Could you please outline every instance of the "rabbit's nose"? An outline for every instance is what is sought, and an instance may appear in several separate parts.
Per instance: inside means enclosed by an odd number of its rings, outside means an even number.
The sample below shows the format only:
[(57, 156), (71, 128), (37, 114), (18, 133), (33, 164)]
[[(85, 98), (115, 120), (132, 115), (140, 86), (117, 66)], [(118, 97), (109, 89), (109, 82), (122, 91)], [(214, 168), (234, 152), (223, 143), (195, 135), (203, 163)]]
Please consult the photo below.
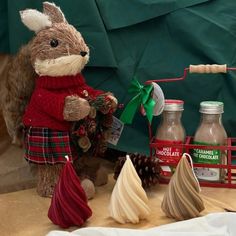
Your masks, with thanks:
[(81, 51), (80, 54), (82, 57), (86, 56), (87, 54), (87, 52), (85, 51)]

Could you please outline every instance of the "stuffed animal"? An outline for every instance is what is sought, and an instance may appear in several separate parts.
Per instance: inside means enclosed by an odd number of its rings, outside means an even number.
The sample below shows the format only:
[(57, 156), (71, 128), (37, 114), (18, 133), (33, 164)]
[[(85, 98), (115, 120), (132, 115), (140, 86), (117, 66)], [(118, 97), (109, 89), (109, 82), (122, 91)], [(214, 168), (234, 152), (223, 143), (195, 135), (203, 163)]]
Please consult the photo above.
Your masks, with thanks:
[[(117, 101), (115, 97), (110, 93), (105, 93), (102, 91), (94, 89), (86, 84), (85, 80), (81, 73), (89, 58), (89, 49), (80, 33), (74, 27), (68, 23), (59, 7), (52, 3), (43, 2), (43, 13), (32, 9), (28, 9), (20, 12), (22, 22), (31, 30), (35, 32), (36, 36), (32, 39), (28, 47), (30, 51), (30, 58), (31, 64), (37, 74), (35, 81), (34, 89), (29, 103), (26, 107), (23, 117), (24, 135), (25, 157), (27, 161), (38, 165), (38, 178), (37, 191), (40, 196), (51, 196), (59, 174), (63, 165), (66, 161), (65, 156), (67, 155), (72, 162), (78, 158), (78, 154), (71, 139), (70, 130), (73, 122), (83, 119), (89, 115), (92, 110), (89, 101), (95, 101), (98, 96), (105, 97), (107, 109), (102, 111), (110, 113), (116, 109)], [(12, 121), (13, 124), (19, 123), (20, 114), (16, 119)], [(13, 130), (14, 125), (9, 128)], [(6, 108), (5, 114), (8, 112)]]

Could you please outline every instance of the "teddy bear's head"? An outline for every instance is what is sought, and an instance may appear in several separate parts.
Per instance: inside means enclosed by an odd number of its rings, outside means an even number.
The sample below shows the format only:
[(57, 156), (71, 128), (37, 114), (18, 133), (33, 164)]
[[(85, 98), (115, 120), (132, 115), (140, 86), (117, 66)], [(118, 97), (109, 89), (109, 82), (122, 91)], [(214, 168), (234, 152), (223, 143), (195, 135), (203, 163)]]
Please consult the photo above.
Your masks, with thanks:
[(80, 33), (73, 26), (68, 23), (59, 7), (52, 3), (44, 2), (43, 5), (43, 13), (33, 9), (28, 9), (20, 12), (22, 22), (31, 30), (33, 30), (36, 34), (31, 43), (31, 62), (37, 74), (41, 76), (45, 75), (50, 76), (62, 76), (75, 75), (81, 72), (81, 71), (89, 60), (89, 49)]

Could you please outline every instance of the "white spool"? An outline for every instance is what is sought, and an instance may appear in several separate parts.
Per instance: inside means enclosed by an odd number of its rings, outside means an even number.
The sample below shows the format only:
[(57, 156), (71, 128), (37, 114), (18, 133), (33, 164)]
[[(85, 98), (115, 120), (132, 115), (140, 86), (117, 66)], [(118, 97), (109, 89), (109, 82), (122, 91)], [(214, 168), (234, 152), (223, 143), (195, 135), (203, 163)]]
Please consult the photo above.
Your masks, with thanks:
[[(157, 116), (161, 114), (164, 108), (165, 102), (164, 94), (161, 88), (157, 83), (153, 82), (152, 81), (153, 88), (152, 97), (155, 102), (156, 102), (153, 112), (153, 116)], [(145, 116), (146, 114), (146, 113), (143, 106), (141, 104), (141, 110), (140, 108), (141, 114)]]

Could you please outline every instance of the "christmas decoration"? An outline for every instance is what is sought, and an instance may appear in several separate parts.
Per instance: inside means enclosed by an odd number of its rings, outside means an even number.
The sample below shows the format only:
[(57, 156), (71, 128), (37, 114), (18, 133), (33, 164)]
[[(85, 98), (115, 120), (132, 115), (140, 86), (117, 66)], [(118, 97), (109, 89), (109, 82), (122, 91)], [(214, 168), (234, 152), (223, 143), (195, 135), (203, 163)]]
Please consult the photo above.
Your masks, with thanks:
[(87, 204), (87, 198), (85, 192), (81, 186), (80, 181), (76, 174), (74, 169), (67, 156), (67, 161), (62, 170), (57, 184), (55, 187), (48, 214), (49, 219), (55, 224), (63, 228), (67, 228), (71, 226), (79, 226), (83, 225), (86, 220), (92, 215), (92, 211)]
[[(45, 197), (51, 196), (59, 174), (65, 162), (64, 156), (68, 155), (70, 159), (75, 161), (81, 153), (76, 149), (86, 152), (92, 148), (94, 144), (100, 144), (104, 150), (104, 144), (109, 134), (107, 130), (109, 127), (103, 128), (99, 123), (103, 113), (109, 116), (116, 108), (117, 104), (117, 100), (111, 93), (98, 90), (88, 86), (81, 72), (89, 60), (89, 49), (80, 33), (73, 26), (69, 24), (60, 8), (53, 3), (43, 2), (43, 13), (33, 9), (28, 9), (20, 11), (21, 19), (27, 28), (35, 32), (35, 36), (30, 42), (28, 46), (27, 57), (21, 53), (17, 56), (22, 58), (22, 60), (26, 59), (35, 72), (27, 74), (30, 76), (37, 74), (36, 78), (29, 78), (36, 83), (28, 89), (20, 76), (17, 84), (12, 87), (17, 90), (16, 94), (22, 95), (21, 91), (27, 91), (28, 104), (24, 103), (25, 109), (19, 106), (8, 106), (9, 108), (16, 107), (14, 121), (22, 121), (24, 126), (24, 133), (25, 159), (30, 162), (35, 164), (39, 164), (38, 182), (37, 189), (38, 194)], [(75, 145), (71, 137), (71, 130), (73, 122), (82, 121), (75, 125), (77, 138)], [(18, 69), (23, 71), (28, 68), (25, 64)], [(8, 97), (9, 105), (12, 98)], [(12, 113), (12, 108), (7, 111)], [(9, 90), (14, 89), (9, 86)], [(102, 114), (96, 115), (97, 112)], [(17, 97), (20, 102), (20, 97)]]
[(148, 199), (144, 190), (142, 187), (140, 178), (139, 178), (135, 169), (128, 155), (127, 154), (126, 160), (112, 192), (109, 209), (111, 217), (118, 222), (123, 224), (127, 222), (138, 223), (142, 219), (146, 219), (150, 213), (150, 209), (148, 206)]
[(171, 179), (166, 192), (164, 196), (163, 201), (161, 207), (167, 216), (173, 218), (177, 220), (184, 220), (199, 216), (200, 212), (204, 210), (204, 204), (202, 199), (199, 193), (200, 189), (199, 183), (187, 159), (187, 155), (191, 161), (191, 155), (184, 153), (178, 164), (174, 174)]
[(130, 124), (132, 123), (135, 114), (138, 108), (142, 105), (146, 113), (147, 118), (150, 124), (152, 121), (154, 108), (156, 103), (154, 99), (152, 98), (153, 86), (152, 84), (142, 85), (138, 82), (138, 80), (134, 77), (131, 83), (131, 85), (128, 91), (128, 92), (133, 94), (135, 95), (127, 105), (120, 117), (120, 119), (123, 123)]
[(97, 96), (94, 100), (88, 98), (91, 108), (89, 115), (83, 119), (74, 123), (71, 134), (72, 134), (72, 139), (77, 150), (80, 155), (86, 152), (92, 156), (102, 155), (106, 151), (107, 145), (107, 141), (109, 137), (112, 125), (114, 108), (112, 107), (112, 103), (109, 99), (106, 94), (102, 94)]
[[(130, 158), (136, 170), (136, 171), (142, 182), (142, 186), (145, 188), (152, 186), (153, 186), (158, 182), (159, 170), (158, 164), (156, 159), (148, 157), (144, 155), (140, 154), (130, 154)], [(126, 160), (126, 157), (119, 157), (117, 162), (116, 163), (114, 173), (114, 178), (117, 179), (124, 164)]]

